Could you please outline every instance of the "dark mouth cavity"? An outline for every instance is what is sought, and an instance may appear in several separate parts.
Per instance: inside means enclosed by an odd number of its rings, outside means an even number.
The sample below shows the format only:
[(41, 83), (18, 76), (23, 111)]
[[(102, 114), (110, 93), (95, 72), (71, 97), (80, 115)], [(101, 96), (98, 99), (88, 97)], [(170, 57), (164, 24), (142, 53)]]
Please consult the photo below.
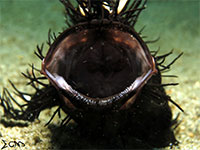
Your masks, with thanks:
[(111, 96), (119, 93), (125, 89), (129, 86), (138, 78), (145, 75), (151, 68), (151, 66), (140, 43), (131, 34), (114, 29), (104, 29), (100, 31), (95, 29), (85, 29), (85, 30), (75, 33), (69, 35), (62, 40), (57, 46), (46, 63), (46, 70), (54, 76), (61, 77), (74, 89), (80, 93), (89, 97), (94, 98), (103, 98)]

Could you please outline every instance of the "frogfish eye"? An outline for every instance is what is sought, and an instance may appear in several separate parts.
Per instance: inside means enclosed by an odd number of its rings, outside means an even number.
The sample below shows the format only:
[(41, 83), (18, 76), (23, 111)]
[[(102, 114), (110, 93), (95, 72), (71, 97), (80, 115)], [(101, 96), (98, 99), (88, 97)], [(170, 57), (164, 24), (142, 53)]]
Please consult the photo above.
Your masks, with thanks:
[(126, 99), (130, 93), (135, 93), (130, 97), (134, 97), (139, 91), (144, 84), (156, 71), (154, 61), (145, 44), (133, 29), (127, 33), (125, 25), (124, 27), (113, 24), (105, 23), (98, 27), (97, 23), (91, 24), (86, 28), (87, 24), (74, 27), (63, 32), (57, 39), (51, 47), (46, 57), (43, 61), (42, 71), (55, 87), (59, 90), (63, 91), (65, 96), (74, 104), (79, 103), (84, 103), (87, 105), (100, 105), (100, 107), (106, 105)]

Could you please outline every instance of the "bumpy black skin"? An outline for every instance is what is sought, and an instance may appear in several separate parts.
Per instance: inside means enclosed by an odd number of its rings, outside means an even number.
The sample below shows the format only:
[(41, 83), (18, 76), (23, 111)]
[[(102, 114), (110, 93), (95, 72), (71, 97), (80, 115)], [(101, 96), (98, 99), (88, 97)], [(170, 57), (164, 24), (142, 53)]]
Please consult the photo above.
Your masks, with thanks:
[[(96, 139), (103, 138), (108, 140), (108, 141), (112, 139), (112, 137), (119, 137), (124, 138), (125, 147), (134, 148), (164, 147), (169, 145), (169, 143), (177, 144), (173, 131), (170, 127), (175, 123), (172, 119), (172, 114), (171, 109), (168, 104), (168, 99), (171, 99), (166, 94), (162, 86), (158, 87), (153, 87), (148, 84), (160, 84), (160, 74), (157, 74), (152, 78), (143, 89), (133, 105), (130, 109), (118, 112), (114, 112), (107, 110), (103, 112), (89, 111), (79, 112), (71, 112), (70, 115), (78, 124), (84, 136), (87, 135)], [(133, 137), (143, 142), (139, 143), (134, 143)], [(61, 109), (65, 110), (65, 106)], [(134, 145), (131, 145), (133, 141)], [(117, 148), (116, 146), (112, 148)], [(68, 112), (68, 110), (65, 111)]]
[[(55, 106), (59, 106), (54, 114), (59, 113), (60, 109), (64, 110), (68, 115), (61, 124), (65, 126), (72, 118), (79, 125), (75, 132), (80, 133), (82, 138), (87, 139), (87, 144), (92, 146), (93, 139), (98, 140), (101, 148), (142, 148), (165, 147), (171, 144), (176, 145), (177, 143), (171, 126), (176, 123), (176, 120), (172, 120), (172, 114), (171, 109), (168, 104), (168, 100), (174, 103), (166, 93), (164, 89), (164, 85), (177, 85), (175, 84), (162, 84), (161, 77), (161, 72), (169, 69), (170, 67), (181, 55), (176, 58), (169, 64), (165, 66), (164, 63), (166, 57), (173, 52), (161, 56), (157, 56), (157, 52), (152, 52), (152, 56), (154, 57), (158, 73), (152, 76), (144, 86), (137, 97), (133, 105), (128, 109), (118, 111), (114, 111), (107, 109), (101, 111), (93, 109), (85, 110), (84, 111), (78, 110), (72, 111), (67, 108), (66, 107), (63, 101), (60, 97), (61, 91), (57, 90), (52, 84), (45, 84), (41, 81), (46, 79), (44, 76), (40, 77), (36, 77), (34, 72), (38, 70), (32, 66), (32, 75), (28, 72), (24, 76), (30, 80), (29, 84), (37, 91), (33, 94), (30, 94), (21, 92), (16, 88), (12, 82), (11, 83), (19, 97), (25, 101), (26, 105), (19, 104), (5, 88), (2, 95), (0, 98), (1, 105), (4, 109), (5, 115), (18, 120), (23, 120), (34, 121), (39, 115), (42, 110)], [(73, 6), (70, 1), (61, 0), (66, 9), (67, 19), (71, 19), (71, 22), (67, 21), (67, 24), (72, 27), (81, 22), (89, 22), (95, 19), (100, 20), (105, 18), (109, 20), (117, 21), (121, 24), (128, 24), (132, 29), (137, 21), (137, 17), (144, 8), (145, 1), (136, 0), (132, 2), (128, 1), (129, 5), (132, 5), (127, 12), (127, 5), (123, 10), (121, 15), (116, 13), (119, 1), (114, 2), (109, 0), (89, 1), (96, 13), (86, 14), (86, 16), (81, 16)], [(98, 7), (104, 2), (107, 2), (113, 9), (115, 13), (111, 15), (104, 9), (102, 17), (102, 7)], [(42, 53), (43, 45), (34, 53), (41, 59), (45, 58)], [(53, 35), (49, 34), (49, 38), (48, 43), (50, 47), (53, 45), (50, 40), (56, 40), (57, 38), (54, 33)], [(16, 103), (20, 108), (19, 110), (12, 107), (12, 103)], [(72, 144), (70, 148), (83, 148), (85, 147), (80, 147), (76, 144)], [(36, 82), (44, 87), (39, 89), (36, 84)], [(30, 101), (25, 98), (25, 94), (31, 97)], [(83, 2), (76, 0), (77, 3), (84, 6)], [(137, 32), (138, 36), (142, 33), (141, 32)], [(47, 124), (49, 124), (54, 115), (50, 120)], [(93, 146), (97, 148), (100, 146)]]

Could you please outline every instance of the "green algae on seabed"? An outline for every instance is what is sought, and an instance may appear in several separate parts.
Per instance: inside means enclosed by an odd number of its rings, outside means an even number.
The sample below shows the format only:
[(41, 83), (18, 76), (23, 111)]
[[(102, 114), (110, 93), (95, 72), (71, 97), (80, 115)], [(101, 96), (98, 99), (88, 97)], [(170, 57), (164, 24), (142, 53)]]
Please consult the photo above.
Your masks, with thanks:
[[(200, 72), (199, 68), (200, 64), (200, 55), (199, 51), (200, 35), (200, 1), (180, 0), (156, 0), (158, 1), (150, 0), (147, 4), (147, 8), (141, 15), (136, 26), (137, 31), (146, 24), (146, 28), (142, 34), (148, 36), (147, 40), (155, 39), (159, 36), (162, 38), (157, 42), (148, 46), (152, 50), (156, 50), (159, 46), (161, 47), (160, 54), (166, 53), (167, 52), (174, 48), (174, 55), (167, 59), (169, 60), (184, 51), (184, 55), (172, 66), (172, 70), (165, 74), (174, 74), (179, 76), (179, 78), (173, 79), (163, 78), (164, 82), (179, 82), (181, 85), (174, 87), (168, 87), (167, 90), (168, 94), (185, 110), (186, 114), (181, 113), (180, 117), (181, 123), (176, 130), (176, 137), (181, 142), (178, 147), (173, 148), (176, 149), (188, 149), (193, 150), (200, 149), (200, 80), (199, 76)], [(33, 53), (35, 49), (36, 45), (46, 41), (49, 28), (56, 32), (62, 31), (62, 28), (65, 27), (64, 21), (64, 17), (62, 13), (63, 7), (58, 1), (38, 0), (34, 1), (14, 0), (6, 0), (8, 1), (1, 0), (0, 3), (0, 91), (4, 86), (13, 91), (8, 82), (8, 79), (12, 80), (20, 90), (32, 92), (31, 89), (26, 86), (26, 80), (21, 76), (20, 72), (25, 72), (29, 63), (33, 63), (38, 67), (40, 67), (40, 60), (35, 57)], [(54, 111), (53, 110), (45, 110), (40, 117), (40, 121), (37, 120), (32, 123), (28, 123), (28, 127), (6, 127), (2, 124), (0, 124), (0, 147), (3, 144), (1, 140), (3, 139), (7, 141), (16, 140), (21, 140), (27, 145), (22, 149), (57, 149), (62, 148), (59, 146), (71, 140), (68, 135), (61, 137), (63, 136), (58, 135), (52, 138), (58, 143), (51, 140), (52, 133), (51, 131), (57, 132), (56, 128), (53, 127), (59, 124), (58, 118), (53, 120), (52, 124), (49, 128), (44, 126)], [(174, 116), (180, 111), (172, 105)], [(0, 111), (1, 119), (6, 119), (2, 116), (4, 111), (1, 108)], [(77, 145), (83, 143), (77, 141)]]

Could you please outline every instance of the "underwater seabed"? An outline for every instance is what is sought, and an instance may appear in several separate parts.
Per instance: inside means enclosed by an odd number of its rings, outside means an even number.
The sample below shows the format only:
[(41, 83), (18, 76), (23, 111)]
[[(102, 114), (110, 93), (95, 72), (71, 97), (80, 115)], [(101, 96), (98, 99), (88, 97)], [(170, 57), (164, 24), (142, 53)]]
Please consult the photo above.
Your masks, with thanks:
[[(146, 40), (152, 40), (161, 37), (158, 42), (148, 45), (151, 50), (156, 50), (160, 47), (159, 55), (166, 53), (173, 49), (174, 54), (167, 58), (168, 62), (182, 52), (185, 54), (172, 66), (171, 71), (166, 73), (179, 76), (176, 78), (163, 78), (164, 83), (178, 82), (179, 86), (166, 87), (167, 92), (172, 98), (177, 103), (184, 109), (185, 113), (180, 112), (180, 110), (172, 104), (174, 118), (179, 113), (180, 125), (176, 128), (175, 133), (177, 140), (181, 143), (172, 149), (176, 149), (187, 150), (185, 149), (195, 150), (200, 149), (200, 76), (200, 50), (199, 46), (200, 40), (200, 0), (195, 0), (150, 0), (147, 4), (147, 9), (143, 11), (138, 20), (136, 27), (137, 31), (146, 25), (143, 35), (148, 36)], [(4, 86), (12, 92), (13, 90), (7, 80), (10, 80), (22, 91), (34, 92), (29, 87), (25, 85), (27, 82), (20, 73), (25, 72), (27, 68), (31, 68), (27, 65), (33, 63), (36, 67), (40, 68), (41, 64), (40, 60), (33, 54), (37, 44), (41, 45), (42, 43), (47, 41), (47, 34), (50, 27), (56, 33), (62, 30), (65, 26), (64, 21), (64, 17), (62, 13), (63, 8), (62, 4), (57, 1), (43, 0), (30, 1), (18, 0), (0, 0), (0, 91), (2, 91)], [(22, 141), (25, 145), (24, 149), (55, 149), (64, 148), (60, 145), (65, 145), (66, 141), (72, 142), (66, 131), (60, 135), (55, 133), (52, 138), (52, 131), (57, 132), (55, 127), (60, 124), (57, 116), (49, 127), (44, 127), (52, 115), (56, 108), (50, 110), (46, 110), (41, 113), (40, 119), (32, 123), (28, 123), (24, 128), (21, 123), (13, 120), (8, 121), (3, 116), (3, 109), (0, 108), (0, 148), (4, 144), (2, 140), (7, 142), (16, 141)], [(77, 144), (85, 144), (78, 141)], [(10, 126), (14, 123), (16, 126)], [(168, 147), (164, 149), (170, 149)]]

